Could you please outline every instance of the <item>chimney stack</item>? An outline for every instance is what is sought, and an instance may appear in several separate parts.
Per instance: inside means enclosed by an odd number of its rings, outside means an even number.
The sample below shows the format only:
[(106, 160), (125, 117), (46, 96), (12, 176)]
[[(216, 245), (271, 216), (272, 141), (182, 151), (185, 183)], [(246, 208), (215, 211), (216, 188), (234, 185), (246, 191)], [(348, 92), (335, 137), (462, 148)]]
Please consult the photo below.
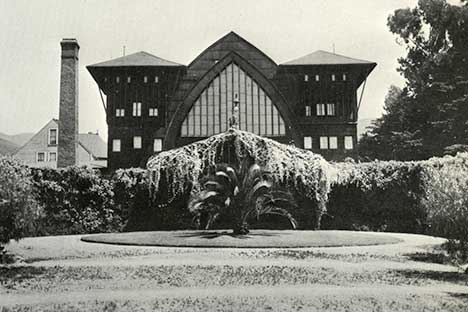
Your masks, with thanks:
[(57, 167), (65, 167), (75, 165), (77, 161), (78, 131), (79, 131), (78, 118), (79, 109), (78, 102), (78, 62), (79, 46), (76, 39), (63, 39), (60, 44), (62, 49), (61, 56), (60, 94), (59, 119), (58, 144), (58, 148)]

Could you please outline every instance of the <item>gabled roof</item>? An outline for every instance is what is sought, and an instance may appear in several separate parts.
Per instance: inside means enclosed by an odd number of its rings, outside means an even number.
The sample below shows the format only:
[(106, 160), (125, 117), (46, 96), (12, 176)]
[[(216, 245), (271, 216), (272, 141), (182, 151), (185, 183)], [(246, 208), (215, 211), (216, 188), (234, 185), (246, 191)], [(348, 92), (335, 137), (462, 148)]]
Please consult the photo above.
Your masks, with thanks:
[(183, 65), (170, 61), (160, 58), (144, 51), (139, 52), (135, 53), (99, 63), (87, 66), (88, 67), (117, 67), (140, 66), (156, 66), (154, 67), (161, 66), (183, 66)]
[(312, 53), (296, 59), (282, 64), (280, 65), (332, 65), (355, 64), (360, 64), (367, 65), (374, 64), (376, 63), (364, 60), (356, 59), (341, 55), (321, 50), (318, 50)]
[(91, 154), (96, 158), (107, 158), (107, 145), (97, 133), (87, 133), (85, 134), (79, 134), (79, 142), (86, 151)]

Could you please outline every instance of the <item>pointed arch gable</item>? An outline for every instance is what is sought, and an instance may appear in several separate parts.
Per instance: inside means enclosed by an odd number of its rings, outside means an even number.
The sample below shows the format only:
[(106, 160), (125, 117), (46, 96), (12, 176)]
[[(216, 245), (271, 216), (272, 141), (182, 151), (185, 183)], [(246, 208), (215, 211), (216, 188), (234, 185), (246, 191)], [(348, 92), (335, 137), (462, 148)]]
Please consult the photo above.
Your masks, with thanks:
[(230, 53), (235, 52), (255, 66), (258, 70), (268, 78), (272, 78), (276, 72), (277, 66), (278, 66), (269, 56), (245, 39), (232, 31), (227, 34), (212, 44), (198, 55), (187, 67), (188, 73), (192, 76), (198, 76), (204, 74), (207, 69), (207, 64), (212, 64), (216, 60), (220, 60)]
[(183, 101), (179, 105), (172, 119), (169, 124), (167, 133), (164, 142), (166, 148), (172, 148), (176, 146), (181, 129), (184, 120), (199, 97), (202, 93), (223, 70), (231, 63), (235, 63), (259, 85), (269, 97), (274, 104), (285, 124), (286, 130), (286, 136), (298, 140), (298, 132), (293, 123), (292, 113), (284, 98), (276, 88), (263, 74), (247, 61), (235, 52), (231, 52), (219, 61), (208, 71), (205, 74), (189, 92)]

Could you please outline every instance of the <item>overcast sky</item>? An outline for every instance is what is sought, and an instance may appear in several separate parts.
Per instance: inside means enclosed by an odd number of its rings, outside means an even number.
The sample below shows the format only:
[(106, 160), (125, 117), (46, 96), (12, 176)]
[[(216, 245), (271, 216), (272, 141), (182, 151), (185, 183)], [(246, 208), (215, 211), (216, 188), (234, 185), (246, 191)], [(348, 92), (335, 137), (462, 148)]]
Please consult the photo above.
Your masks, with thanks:
[(60, 38), (76, 38), (81, 46), (79, 74), (80, 132), (99, 130), (102, 137), (107, 138), (107, 129), (104, 112), (96, 84), (84, 66), (121, 56), (124, 44), (127, 54), (143, 50), (163, 58), (186, 65), (213, 42), (232, 30), (240, 35), (263, 51), (279, 64), (307, 54), (319, 49), (331, 51), (334, 43), (336, 53), (356, 58), (378, 62), (377, 67), (369, 77), (360, 111), (360, 119), (381, 116), (385, 94), (391, 84), (402, 86), (404, 81), (396, 71), (397, 58), (405, 55), (405, 48), (398, 45), (386, 26), (387, 16), (396, 9), (415, 5), (417, 0), (336, 0), (270, 1), (234, 0), (230, 1), (210, 0), (163, 1), (147, 0), (76, 0), (72, 1), (58, 0), (0, 0), (0, 21), (1, 25), (0, 46), (0, 132), (11, 134), (23, 132), (36, 132), (52, 118), (58, 118), (59, 79), (60, 69)]

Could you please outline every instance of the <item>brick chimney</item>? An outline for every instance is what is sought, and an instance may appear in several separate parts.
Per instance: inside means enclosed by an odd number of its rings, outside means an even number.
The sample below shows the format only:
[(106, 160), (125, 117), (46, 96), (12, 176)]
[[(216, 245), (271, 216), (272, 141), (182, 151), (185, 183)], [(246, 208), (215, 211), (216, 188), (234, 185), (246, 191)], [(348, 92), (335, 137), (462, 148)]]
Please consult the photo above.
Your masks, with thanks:
[(77, 164), (77, 156), (78, 134), (79, 129), (78, 120), (78, 62), (79, 46), (76, 39), (63, 39), (60, 44), (62, 49), (61, 56), (60, 92), (59, 120), (58, 143), (58, 150), (57, 167), (65, 167)]

